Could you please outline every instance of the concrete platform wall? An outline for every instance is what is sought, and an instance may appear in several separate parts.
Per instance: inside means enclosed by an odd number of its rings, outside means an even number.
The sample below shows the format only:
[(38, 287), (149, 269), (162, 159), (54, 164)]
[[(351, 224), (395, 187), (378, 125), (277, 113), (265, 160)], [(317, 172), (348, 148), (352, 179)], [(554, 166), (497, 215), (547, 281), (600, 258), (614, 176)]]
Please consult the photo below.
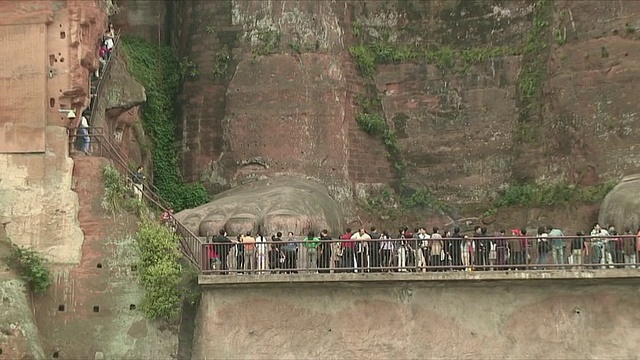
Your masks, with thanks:
[(491, 280), (458, 281), (437, 279), (415, 281), (366, 281), (366, 276), (360, 276), (360, 280), (327, 282), (286, 282), (243, 285), (238, 283), (208, 287), (203, 296), (195, 334), (195, 359), (241, 358), (246, 359), (405, 359), (413, 358), (516, 359), (638, 358), (640, 347), (640, 302), (636, 269), (604, 271), (594, 276), (576, 276), (573, 280), (569, 271), (562, 276), (540, 272), (535, 280), (505, 274), (492, 276)]

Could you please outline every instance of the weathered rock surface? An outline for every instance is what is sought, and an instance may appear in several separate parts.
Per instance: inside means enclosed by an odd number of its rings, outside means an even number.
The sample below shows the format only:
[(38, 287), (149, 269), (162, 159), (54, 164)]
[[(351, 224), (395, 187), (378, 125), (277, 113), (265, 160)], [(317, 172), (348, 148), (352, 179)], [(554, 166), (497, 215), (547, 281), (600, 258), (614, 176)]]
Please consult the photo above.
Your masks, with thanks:
[(637, 210), (640, 209), (640, 174), (635, 174), (623, 178), (620, 183), (609, 192), (601, 204), (598, 221), (603, 227), (612, 224), (620, 231), (628, 227), (633, 232), (640, 228), (640, 212)]
[(341, 231), (341, 212), (335, 201), (330, 197), (325, 187), (316, 181), (282, 176), (271, 179), (258, 181), (243, 185), (219, 194), (212, 202), (193, 209), (185, 210), (176, 214), (176, 218), (184, 224), (193, 232), (201, 236), (209, 236), (217, 234), (220, 229), (225, 228), (229, 234), (235, 235), (249, 231), (254, 233), (260, 229), (265, 236), (273, 235), (278, 231), (285, 233), (292, 231), (295, 235), (306, 234), (310, 229), (318, 232), (325, 228), (334, 233)]
[[(447, 2), (401, 1), (371, 2), (230, 1), (184, 3), (173, 18), (180, 54), (197, 63), (200, 74), (185, 83), (179, 136), (182, 144), (182, 170), (188, 180), (205, 179), (214, 190), (236, 185), (239, 178), (274, 173), (282, 163), (291, 171), (310, 175), (338, 173), (352, 190), (362, 184), (389, 183), (392, 166), (384, 156), (387, 150), (380, 140), (364, 134), (354, 119), (359, 110), (353, 100), (365, 93), (348, 49), (359, 42), (355, 33), (365, 33), (378, 41), (427, 49), (429, 45), (454, 52), (468, 51), (469, 58), (456, 60), (465, 70), (440, 69), (436, 63), (447, 59), (425, 60), (426, 55), (376, 67), (373, 77), (387, 123), (395, 133), (407, 164), (405, 184), (415, 187), (427, 186), (439, 197), (455, 203), (477, 203), (492, 198), (501, 187), (526, 175), (531, 182), (589, 185), (639, 171), (639, 148), (633, 142), (637, 122), (632, 97), (637, 91), (633, 76), (638, 71), (634, 56), (639, 5), (635, 2), (581, 1), (554, 1), (542, 38), (532, 40), (534, 9), (532, 1)], [(519, 95), (531, 70), (545, 77), (539, 86), (541, 117), (532, 116), (530, 134), (518, 117), (523, 105)], [(546, 43), (545, 53), (534, 67), (515, 54), (534, 40)], [(213, 77), (217, 56), (225, 47), (232, 57), (223, 76)], [(334, 151), (323, 164), (323, 147), (305, 148), (300, 143), (326, 144), (329, 129)], [(290, 153), (282, 153), (283, 128), (291, 129), (295, 149)], [(319, 96), (329, 84), (345, 90), (339, 101)], [(246, 166), (259, 156), (275, 165), (268, 169), (260, 165)], [(329, 118), (320, 125), (308, 119), (312, 117)], [(343, 79), (329, 83), (336, 70)], [(503, 55), (488, 55), (501, 46)], [(301, 155), (299, 161), (291, 160), (291, 154)], [(402, 55), (391, 49), (389, 56)], [(537, 139), (524, 143), (521, 138)]]
[(45, 358), (38, 331), (30, 304), (30, 300), (27, 286), (7, 265), (10, 252), (10, 243), (3, 228), (0, 226), (0, 351), (0, 356), (9, 359), (41, 359)]
[[(246, 176), (290, 172), (322, 178), (328, 182), (347, 178), (346, 167), (347, 154), (345, 124), (346, 88), (340, 62), (333, 56), (318, 54), (303, 54), (296, 57), (288, 55), (270, 56), (252, 64), (251, 60), (241, 60), (227, 91), (227, 116), (223, 122), (225, 141), (229, 147), (228, 157), (235, 165), (236, 172), (229, 176), (240, 181)], [(270, 79), (264, 82), (256, 82), (256, 79)]]
[(77, 218), (78, 208), (78, 196), (72, 189), (72, 180), (73, 162), (67, 155), (67, 146), (68, 136), (65, 128), (49, 125), (46, 129), (47, 143), (47, 152), (43, 154), (24, 155), (20, 154), (0, 154), (0, 221), (5, 224), (6, 234), (15, 244), (32, 247), (56, 263), (79, 263), (83, 238)]
[(79, 263), (83, 237), (76, 218), (78, 210), (77, 196), (72, 190), (71, 174), (73, 163), (68, 156), (67, 114), (58, 110), (74, 109), (79, 114), (89, 103), (89, 73), (98, 66), (96, 47), (106, 25), (106, 16), (101, 1), (73, 1), (61, 2), (47, 1), (15, 2), (0, 2), (0, 23), (7, 48), (14, 50), (2, 53), (13, 57), (1, 60), (8, 65), (0, 76), (0, 91), (6, 95), (0, 109), (0, 127), (25, 130), (13, 139), (5, 138), (0, 152), (7, 152), (4, 146), (16, 139), (20, 140), (8, 148), (11, 154), (0, 154), (0, 219), (6, 226), (7, 235), (17, 244), (31, 246), (57, 263)]
[(522, 284), (486, 282), (468, 286), (450, 284), (429, 286), (416, 284), (369, 286), (296, 285), (291, 287), (255, 287), (210, 289), (203, 295), (196, 330), (195, 358), (292, 359), (424, 359), (447, 358), (476, 359), (535, 359), (636, 358), (639, 350), (640, 299), (633, 279), (621, 284), (579, 284), (577, 279), (563, 282), (527, 282)]
[(106, 359), (171, 359), (177, 350), (178, 338), (170, 329), (159, 329), (157, 323), (147, 320), (140, 310), (144, 290), (137, 281), (137, 272), (131, 267), (137, 262), (134, 234), (137, 226), (135, 217), (108, 214), (100, 205), (105, 188), (102, 179), (102, 168), (110, 162), (103, 158), (83, 156), (75, 160), (74, 177), (81, 207), (78, 218), (86, 237), (82, 246), (82, 260), (78, 266), (56, 266), (52, 269), (54, 281), (49, 292), (34, 298), (34, 312), (38, 327), (42, 330), (40, 338), (48, 352), (57, 349), (60, 358), (79, 359), (93, 359), (96, 352), (101, 352)]
[[(33, 317), (29, 297), (27, 293), (28, 290), (25, 283), (11, 274), (0, 270), (0, 349), (2, 349), (1, 357), (9, 359), (45, 359), (44, 352), (40, 342), (39, 332)], [(5, 264), (0, 264), (3, 268)]]
[(126, 61), (122, 49), (118, 48), (112, 55), (109, 74), (104, 77), (102, 84), (103, 88), (91, 121), (93, 126), (102, 127), (106, 133), (119, 148), (121, 152), (137, 164), (142, 164), (148, 169), (152, 169), (150, 147), (141, 145), (146, 142), (144, 131), (140, 119), (140, 105), (145, 102), (147, 98), (145, 88), (135, 80), (128, 70)]

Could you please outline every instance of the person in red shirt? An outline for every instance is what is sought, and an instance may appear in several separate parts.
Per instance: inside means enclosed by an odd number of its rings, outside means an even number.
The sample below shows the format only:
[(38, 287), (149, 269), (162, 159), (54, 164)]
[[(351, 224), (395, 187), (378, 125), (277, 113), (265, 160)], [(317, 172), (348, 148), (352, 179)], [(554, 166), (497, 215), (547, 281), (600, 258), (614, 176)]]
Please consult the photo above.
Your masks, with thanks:
[(354, 268), (354, 253), (355, 241), (351, 240), (352, 232), (350, 228), (347, 228), (344, 234), (340, 237), (341, 241), (342, 259), (341, 267), (346, 268)]

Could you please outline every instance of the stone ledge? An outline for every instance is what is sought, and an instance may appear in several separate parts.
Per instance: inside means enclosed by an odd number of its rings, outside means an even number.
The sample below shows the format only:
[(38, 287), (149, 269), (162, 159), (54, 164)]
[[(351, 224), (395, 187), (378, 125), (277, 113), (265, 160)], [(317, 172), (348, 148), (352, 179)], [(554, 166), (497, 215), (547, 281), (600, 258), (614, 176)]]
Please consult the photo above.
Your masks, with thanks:
[(342, 284), (352, 286), (358, 284), (379, 284), (422, 283), (429, 286), (436, 286), (458, 284), (462, 286), (485, 285), (489, 282), (496, 282), (518, 284), (529, 284), (550, 281), (556, 281), (579, 280), (580, 282), (616, 280), (637, 280), (640, 276), (640, 269), (602, 269), (592, 270), (586, 269), (584, 270), (552, 270), (502, 271), (472, 272), (442, 272), (412, 273), (377, 273), (301, 274), (229, 275), (199, 275), (198, 284), (208, 287), (217, 287), (251, 285), (284, 285), (307, 284), (330, 284), (335, 285)]

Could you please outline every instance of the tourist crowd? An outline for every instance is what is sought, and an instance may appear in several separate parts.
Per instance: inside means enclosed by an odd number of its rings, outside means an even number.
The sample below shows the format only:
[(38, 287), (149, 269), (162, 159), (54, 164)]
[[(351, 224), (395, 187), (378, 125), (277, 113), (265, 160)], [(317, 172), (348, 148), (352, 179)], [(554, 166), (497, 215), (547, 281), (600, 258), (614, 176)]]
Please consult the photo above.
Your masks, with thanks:
[(254, 238), (250, 232), (240, 235), (234, 240), (230, 240), (223, 229), (208, 241), (206, 249), (210, 269), (220, 273), (227, 273), (231, 270), (237, 273), (294, 273), (300, 270), (322, 273), (334, 272), (419, 271), (480, 271), (514, 269), (543, 269), (565, 265), (576, 267), (588, 266), (594, 268), (635, 267), (637, 255), (640, 251), (640, 228), (634, 235), (629, 228), (620, 235), (612, 225), (605, 229), (596, 223), (589, 234), (580, 232), (568, 237), (559, 229), (553, 226), (541, 227), (532, 235), (524, 229), (512, 229), (508, 235), (504, 229), (495, 234), (489, 234), (486, 228), (477, 226), (472, 234), (462, 234), (459, 228), (442, 232), (436, 227), (429, 232), (423, 227), (412, 232), (407, 228), (400, 229), (397, 235), (391, 236), (387, 231), (379, 232), (373, 226), (368, 232), (362, 229), (354, 233), (349, 228), (336, 241), (330, 237), (327, 230), (323, 230), (317, 237), (313, 231), (303, 238), (297, 238), (290, 232), (285, 239), (280, 231), (269, 239), (258, 232)]

